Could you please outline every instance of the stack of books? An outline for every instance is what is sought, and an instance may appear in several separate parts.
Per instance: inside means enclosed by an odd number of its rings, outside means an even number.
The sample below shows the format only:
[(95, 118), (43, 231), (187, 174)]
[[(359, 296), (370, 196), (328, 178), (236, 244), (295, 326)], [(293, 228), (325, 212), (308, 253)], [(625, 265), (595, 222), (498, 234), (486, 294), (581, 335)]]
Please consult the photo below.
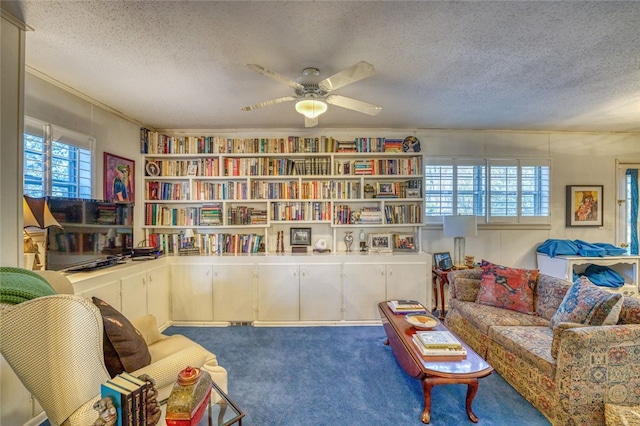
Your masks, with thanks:
[(146, 426), (147, 420), (146, 410), (147, 402), (147, 383), (128, 373), (124, 372), (101, 384), (101, 398), (111, 397), (118, 415), (116, 426)]
[(413, 342), (419, 350), (422, 355), (427, 356), (439, 356), (462, 357), (466, 356), (467, 352), (458, 339), (449, 331), (417, 331), (413, 337)]
[(387, 302), (390, 309), (396, 314), (419, 313), (426, 313), (425, 307), (416, 300), (392, 300)]

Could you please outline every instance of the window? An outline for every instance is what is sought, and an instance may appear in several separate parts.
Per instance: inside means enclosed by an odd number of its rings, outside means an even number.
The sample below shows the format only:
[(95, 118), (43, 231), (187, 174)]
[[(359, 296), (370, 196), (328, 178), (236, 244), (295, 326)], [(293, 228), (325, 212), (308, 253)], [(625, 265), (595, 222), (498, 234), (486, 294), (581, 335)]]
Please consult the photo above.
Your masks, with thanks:
[(33, 119), (25, 117), (24, 144), (24, 193), (29, 196), (38, 197), (48, 196), (78, 198), (92, 198), (93, 178), (93, 150), (94, 140), (84, 135)]
[(462, 214), (479, 216), (479, 223), (549, 223), (549, 160), (489, 159), (427, 159), (425, 169), (425, 202), (426, 222), (436, 223), (441, 221), (441, 216)]

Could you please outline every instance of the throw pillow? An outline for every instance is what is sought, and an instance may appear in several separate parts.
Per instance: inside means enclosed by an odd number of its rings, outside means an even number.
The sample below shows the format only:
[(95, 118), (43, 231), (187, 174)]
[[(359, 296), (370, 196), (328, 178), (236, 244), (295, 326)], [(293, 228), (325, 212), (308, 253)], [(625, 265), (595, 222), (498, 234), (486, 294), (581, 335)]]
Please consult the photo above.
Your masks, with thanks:
[(608, 292), (601, 289), (590, 282), (588, 278), (583, 276), (576, 280), (566, 294), (562, 302), (551, 319), (551, 325), (554, 326), (562, 322), (571, 322), (596, 326), (601, 325), (611, 325), (616, 324), (622, 307), (623, 299), (621, 294)]
[(480, 286), (476, 300), (477, 303), (508, 309), (528, 314), (535, 315), (533, 294), (537, 282), (538, 270), (532, 270), (502, 266), (483, 260), (481, 265), (483, 270)]
[(118, 311), (106, 302), (96, 297), (92, 297), (93, 302), (99, 309), (102, 315), (104, 331), (103, 345), (104, 359), (105, 365), (111, 377), (113, 377), (125, 371), (131, 372), (151, 364), (151, 355), (144, 339), (138, 330)]

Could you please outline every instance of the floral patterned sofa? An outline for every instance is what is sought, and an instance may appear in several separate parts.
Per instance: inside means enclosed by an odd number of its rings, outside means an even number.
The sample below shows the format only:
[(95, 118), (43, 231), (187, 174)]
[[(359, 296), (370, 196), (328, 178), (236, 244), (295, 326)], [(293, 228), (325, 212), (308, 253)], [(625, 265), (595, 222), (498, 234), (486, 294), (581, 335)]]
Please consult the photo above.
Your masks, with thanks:
[(540, 273), (532, 286), (534, 312), (530, 314), (476, 302), (481, 286), (483, 269), (453, 271), (449, 274), (450, 290), (450, 308), (444, 323), (489, 362), (501, 376), (548, 418), (553, 425), (605, 425), (605, 406), (640, 406), (640, 299), (624, 297), (617, 324), (592, 326), (581, 324), (562, 322), (552, 326), (552, 318), (562, 303), (572, 283)]

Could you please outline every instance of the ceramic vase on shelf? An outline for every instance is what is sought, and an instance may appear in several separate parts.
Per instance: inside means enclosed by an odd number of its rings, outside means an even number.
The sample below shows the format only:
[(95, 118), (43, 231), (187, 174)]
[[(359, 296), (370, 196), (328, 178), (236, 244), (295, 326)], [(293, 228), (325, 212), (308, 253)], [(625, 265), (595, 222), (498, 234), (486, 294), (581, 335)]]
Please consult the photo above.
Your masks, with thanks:
[(353, 242), (353, 238), (352, 233), (351, 231), (346, 231), (346, 233), (344, 237), (344, 241), (346, 245), (346, 252), (350, 252), (351, 250), (351, 246)]

